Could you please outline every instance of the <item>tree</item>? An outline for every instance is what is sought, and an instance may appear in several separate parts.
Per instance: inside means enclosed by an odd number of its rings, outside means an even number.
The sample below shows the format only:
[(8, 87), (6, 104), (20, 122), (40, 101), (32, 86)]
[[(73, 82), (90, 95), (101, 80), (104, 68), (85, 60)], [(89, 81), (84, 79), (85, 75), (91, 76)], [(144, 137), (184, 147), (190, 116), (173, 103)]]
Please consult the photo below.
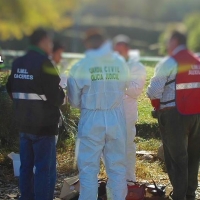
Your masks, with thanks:
[(199, 18), (200, 20), (200, 14), (198, 13), (194, 13), (189, 15), (185, 18), (185, 22), (188, 32), (188, 45), (190, 49), (196, 52), (200, 52), (200, 23)]
[(52, 28), (58, 30), (70, 26), (73, 22), (71, 17), (71, 13), (74, 9), (76, 5), (77, 1), (75, 0), (17, 0), (0, 0), (0, 9), (1, 7), (0, 16), (0, 39), (4, 40), (11, 38), (15, 38), (19, 39), (23, 37), (23, 35), (27, 35), (31, 33), (34, 29), (39, 27)]

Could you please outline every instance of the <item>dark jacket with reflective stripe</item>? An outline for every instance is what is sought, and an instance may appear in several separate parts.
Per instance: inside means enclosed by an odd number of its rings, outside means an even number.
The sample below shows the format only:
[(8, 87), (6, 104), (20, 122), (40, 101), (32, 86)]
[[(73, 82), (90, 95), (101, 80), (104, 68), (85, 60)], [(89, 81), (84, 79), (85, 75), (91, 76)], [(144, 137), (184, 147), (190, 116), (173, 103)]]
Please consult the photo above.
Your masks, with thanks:
[[(64, 99), (64, 94), (63, 90), (59, 86), (60, 79), (52, 63), (48, 58), (46, 54), (39, 49), (34, 47), (25, 55), (16, 59), (13, 63), (11, 75), (9, 77), (7, 85), (7, 90), (13, 99), (14, 105), (15, 117), (19, 125), (20, 132), (35, 134), (46, 135), (52, 135), (57, 133), (57, 129), (60, 115), (59, 108), (62, 104)], [(37, 96), (40, 97), (40, 95), (45, 98), (36, 98)]]

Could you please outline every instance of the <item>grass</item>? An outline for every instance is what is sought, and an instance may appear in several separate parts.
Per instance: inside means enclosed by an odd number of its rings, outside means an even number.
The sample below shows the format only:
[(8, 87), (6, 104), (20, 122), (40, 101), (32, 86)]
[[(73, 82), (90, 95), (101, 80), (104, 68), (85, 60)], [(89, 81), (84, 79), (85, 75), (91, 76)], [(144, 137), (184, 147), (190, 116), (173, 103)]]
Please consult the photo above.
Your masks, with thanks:
[(150, 80), (154, 73), (154, 69), (155, 63), (150, 63), (152, 64), (146, 63), (149, 65), (145, 65), (146, 67), (147, 76), (146, 81), (145, 87), (141, 95), (138, 100), (138, 110), (139, 116), (138, 121), (136, 125), (137, 129), (137, 135), (146, 138), (150, 138), (154, 137), (155, 138), (159, 138), (159, 134), (157, 120), (152, 117), (151, 114), (152, 109), (149, 98), (146, 95), (147, 88), (149, 84)]
[(149, 98), (146, 95), (146, 91), (150, 81), (150, 79), (153, 75), (154, 71), (154, 68), (150, 66), (146, 66), (147, 77), (145, 87), (141, 95), (138, 100), (139, 119), (138, 123), (142, 124), (145, 123), (149, 124), (154, 123), (156, 123), (156, 121), (153, 117), (152, 119), (151, 113), (152, 107), (151, 107)]
[[(138, 100), (138, 108), (139, 116), (138, 121), (136, 125), (137, 129), (137, 136), (135, 140), (137, 146), (137, 150), (140, 151), (142, 150), (149, 151), (157, 152), (159, 146), (160, 146), (161, 142), (159, 137), (159, 133), (157, 121), (156, 119), (152, 118), (151, 114), (152, 108), (150, 102), (150, 101), (146, 95), (147, 88), (149, 84), (150, 80), (154, 73), (154, 69), (155, 63), (149, 65), (149, 62), (146, 66), (147, 77), (145, 87), (141, 95)], [(139, 182), (140, 181), (144, 181), (151, 182), (152, 179), (158, 182), (168, 183), (168, 179), (163, 162), (159, 161), (158, 159), (154, 159), (149, 161), (148, 160), (144, 160), (142, 156), (137, 156), (136, 160), (136, 176)]]
[(165, 168), (163, 162), (156, 160), (152, 162), (144, 161), (143, 158), (137, 158), (136, 161), (136, 173), (137, 181), (142, 182), (146, 182), (151, 183), (153, 179), (154, 180), (158, 183), (161, 182), (164, 184), (168, 184), (169, 182), (168, 177), (165, 171)]
[(143, 151), (143, 150), (147, 151), (151, 151), (156, 152), (161, 143), (159, 139), (151, 138), (152, 139), (147, 139), (139, 137), (137, 137), (136, 136), (135, 141), (137, 145), (137, 151)]

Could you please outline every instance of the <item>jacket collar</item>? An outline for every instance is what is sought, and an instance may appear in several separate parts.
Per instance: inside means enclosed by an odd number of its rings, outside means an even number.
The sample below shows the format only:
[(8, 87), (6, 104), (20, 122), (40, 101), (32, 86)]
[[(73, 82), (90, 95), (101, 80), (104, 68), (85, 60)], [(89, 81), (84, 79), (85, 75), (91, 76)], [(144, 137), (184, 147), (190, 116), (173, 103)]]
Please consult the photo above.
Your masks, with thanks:
[(186, 46), (184, 45), (180, 45), (174, 49), (172, 53), (173, 56), (180, 52), (181, 51), (186, 49)]
[(48, 55), (40, 48), (34, 45), (32, 45), (27, 49), (34, 51), (43, 55), (47, 55), (46, 56)]
[(112, 43), (110, 41), (106, 41), (99, 49), (92, 49), (88, 50), (85, 52), (86, 56), (99, 57), (105, 56), (113, 52), (112, 49)]

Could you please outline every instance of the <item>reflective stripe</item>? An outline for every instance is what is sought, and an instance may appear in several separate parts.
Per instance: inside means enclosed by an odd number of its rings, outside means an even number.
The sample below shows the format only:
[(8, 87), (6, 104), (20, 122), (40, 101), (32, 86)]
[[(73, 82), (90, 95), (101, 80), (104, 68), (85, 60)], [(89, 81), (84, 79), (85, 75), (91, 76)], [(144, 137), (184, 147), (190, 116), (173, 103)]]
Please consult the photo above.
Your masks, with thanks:
[(191, 89), (200, 88), (200, 82), (195, 82), (193, 83), (186, 83), (176, 84), (176, 90)]
[(12, 93), (13, 98), (16, 99), (32, 100), (41, 100), (46, 101), (47, 100), (45, 95), (40, 95), (33, 93)]

